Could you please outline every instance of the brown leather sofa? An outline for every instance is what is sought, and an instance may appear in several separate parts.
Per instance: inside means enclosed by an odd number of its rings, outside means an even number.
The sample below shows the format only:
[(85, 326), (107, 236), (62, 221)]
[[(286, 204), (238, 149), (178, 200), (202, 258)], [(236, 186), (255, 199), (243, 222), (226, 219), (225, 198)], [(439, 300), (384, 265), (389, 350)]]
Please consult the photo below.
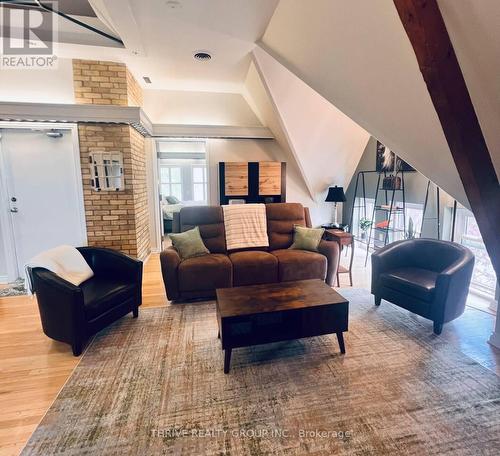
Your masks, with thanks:
[(182, 261), (175, 249), (170, 246), (160, 254), (161, 266), (168, 300), (185, 300), (201, 298), (211, 298), (215, 296), (215, 289), (239, 286), (319, 278), (332, 286), (337, 271), (339, 256), (338, 242), (321, 240), (318, 252), (289, 249), (293, 241), (293, 225), (311, 226), (308, 209), (297, 203), (275, 203), (266, 205), (267, 227), (269, 242), (269, 248), (243, 250), (228, 252), (226, 248), (223, 213), (221, 206), (207, 206), (185, 207), (181, 209), (178, 220), (181, 233), (198, 226), (204, 242), (211, 254)]

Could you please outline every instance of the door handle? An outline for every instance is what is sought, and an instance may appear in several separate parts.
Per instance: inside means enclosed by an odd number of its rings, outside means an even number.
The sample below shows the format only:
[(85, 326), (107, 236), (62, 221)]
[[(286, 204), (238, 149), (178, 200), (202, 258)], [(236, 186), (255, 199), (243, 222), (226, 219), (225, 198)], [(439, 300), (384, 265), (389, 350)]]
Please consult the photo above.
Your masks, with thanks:
[(13, 213), (18, 213), (18, 208), (16, 207), (12, 208), (9, 210)]

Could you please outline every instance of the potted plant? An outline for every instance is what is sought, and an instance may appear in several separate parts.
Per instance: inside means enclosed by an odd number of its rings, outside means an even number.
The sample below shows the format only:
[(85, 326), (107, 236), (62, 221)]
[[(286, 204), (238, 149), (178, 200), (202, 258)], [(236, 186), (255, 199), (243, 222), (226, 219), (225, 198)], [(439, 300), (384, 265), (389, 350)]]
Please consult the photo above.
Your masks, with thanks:
[(366, 218), (361, 218), (359, 221), (359, 227), (361, 230), (361, 239), (365, 239), (367, 230), (371, 227), (372, 223), (371, 220), (370, 220)]

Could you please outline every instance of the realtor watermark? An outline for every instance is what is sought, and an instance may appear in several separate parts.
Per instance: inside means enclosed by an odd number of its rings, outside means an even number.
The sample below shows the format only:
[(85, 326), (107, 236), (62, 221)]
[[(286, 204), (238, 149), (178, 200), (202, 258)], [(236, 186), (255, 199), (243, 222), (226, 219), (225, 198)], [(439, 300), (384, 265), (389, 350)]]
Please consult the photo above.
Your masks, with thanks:
[(0, 4), (0, 33), (1, 45), (0, 68), (5, 69), (56, 69), (58, 60), (55, 51), (58, 34), (58, 16), (49, 10), (58, 11), (57, 0), (47, 0), (43, 2), (44, 7), (30, 8), (26, 7), (24, 2), (10, 2)]
[(174, 428), (160, 428), (151, 430), (151, 436), (166, 439), (191, 438), (223, 438), (230, 437), (242, 439), (267, 438), (286, 439), (290, 438), (309, 439), (327, 439), (350, 440), (353, 435), (353, 430), (336, 430), (314, 429), (295, 429), (293, 430), (281, 428), (260, 428), (256, 429), (248, 428), (233, 429), (231, 430), (219, 428)]

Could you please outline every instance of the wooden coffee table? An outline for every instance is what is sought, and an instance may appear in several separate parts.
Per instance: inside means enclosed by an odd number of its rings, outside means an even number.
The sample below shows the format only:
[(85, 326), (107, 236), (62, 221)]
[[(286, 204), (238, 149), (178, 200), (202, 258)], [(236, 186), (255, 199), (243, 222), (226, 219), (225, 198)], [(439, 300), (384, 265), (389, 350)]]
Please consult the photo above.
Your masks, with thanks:
[(343, 332), (348, 330), (348, 301), (321, 280), (320, 279), (220, 289), (216, 289), (217, 299), (217, 315), (222, 348), (225, 352), (224, 361), (224, 372), (229, 373), (232, 348), (242, 347), (334, 333), (336, 333), (341, 353), (345, 353)]

